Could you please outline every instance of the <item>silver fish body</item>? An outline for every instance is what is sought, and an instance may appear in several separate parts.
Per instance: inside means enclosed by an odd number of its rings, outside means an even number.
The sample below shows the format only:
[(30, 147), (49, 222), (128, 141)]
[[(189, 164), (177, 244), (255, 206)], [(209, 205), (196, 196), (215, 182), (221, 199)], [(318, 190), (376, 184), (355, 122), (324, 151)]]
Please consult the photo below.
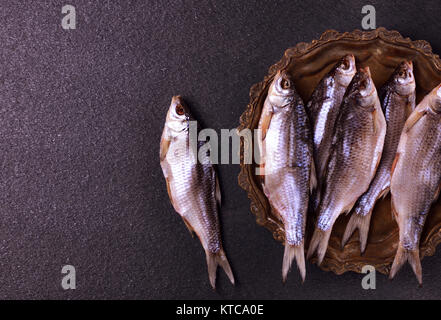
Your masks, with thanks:
[(321, 183), (324, 181), (326, 168), (331, 150), (333, 135), (336, 121), (344, 95), (348, 86), (356, 72), (355, 58), (351, 53), (343, 57), (319, 83), (315, 89), (306, 107), (311, 123), (312, 127), (314, 158), (318, 184), (317, 191), (314, 197), (314, 211), (318, 207), (320, 200)]
[(273, 209), (283, 222), (285, 230), (285, 250), (282, 269), (282, 277), (285, 281), (293, 259), (296, 259), (302, 279), (305, 280), (304, 240), (306, 219), (311, 185), (315, 183), (312, 153), (312, 147), (309, 121), (301, 98), (295, 90), (293, 82), (289, 74), (285, 70), (277, 73), (270, 87), (263, 109), (259, 125), (262, 135), (262, 147), (261, 154), (264, 160), (264, 178), (263, 189)]
[(335, 221), (341, 213), (349, 212), (357, 200), (368, 188), (378, 165), (383, 147), (386, 128), (386, 124), (376, 90), (368, 68), (359, 70), (354, 77), (346, 93), (337, 122), (332, 149), (327, 169), (326, 179), (318, 212), (318, 221), (308, 251), (308, 257), (312, 256), (314, 252), (318, 250), (318, 263), (321, 263), (325, 255), (330, 235)]
[(360, 246), (361, 252), (364, 252), (366, 247), (370, 222), (374, 206), (378, 199), (387, 195), (390, 188), (391, 170), (402, 130), (407, 119), (411, 113), (415, 108), (415, 80), (413, 74), (413, 67), (412, 62), (402, 62), (396, 69), (389, 80), (379, 91), (380, 98), (387, 125), (385, 140), (381, 160), (373, 180), (370, 185), (369, 189), (359, 198), (354, 208), (353, 213), (349, 221), (343, 238), (342, 245), (346, 243), (355, 230), (359, 229)]
[(391, 270), (390, 275), (391, 279), (406, 261), (410, 263), (420, 284), (422, 283), (422, 272), (419, 254), (419, 243), (423, 227), (431, 206), (438, 197), (441, 185), (441, 84), (429, 93), (418, 105), (407, 121), (402, 132), (392, 172), (391, 188), (392, 202), (392, 211), (399, 227), (399, 243), (396, 255)]
[(202, 152), (198, 159), (197, 148), (193, 151), (189, 133), (189, 124), (192, 119), (188, 108), (180, 96), (175, 96), (172, 100), (167, 116), (161, 140), (160, 161), (165, 179), (170, 200), (176, 212), (180, 215), (191, 232), (195, 232), (199, 238), (206, 254), (210, 283), (215, 289), (216, 270), (218, 264), (224, 269), (230, 280), (234, 285), (234, 278), (222, 246), (218, 214), (218, 208), (220, 204), (220, 191), (215, 169), (209, 160), (209, 156)]

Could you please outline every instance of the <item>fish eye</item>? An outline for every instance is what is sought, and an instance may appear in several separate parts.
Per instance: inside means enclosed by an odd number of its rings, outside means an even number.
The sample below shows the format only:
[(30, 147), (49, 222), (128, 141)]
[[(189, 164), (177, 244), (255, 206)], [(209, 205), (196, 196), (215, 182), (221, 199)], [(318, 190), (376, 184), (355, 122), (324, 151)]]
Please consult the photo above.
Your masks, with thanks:
[(175, 109), (176, 113), (181, 116), (185, 114), (185, 111), (182, 105), (177, 105)]
[(366, 80), (362, 80), (360, 83), (360, 88), (361, 90), (365, 90), (366, 89), (368, 85), (368, 81)]
[(288, 89), (291, 88), (291, 81), (287, 79), (282, 79), (281, 83), (281, 87), (284, 89)]
[(399, 77), (404, 78), (406, 76), (406, 72), (402, 70), (399, 72)]

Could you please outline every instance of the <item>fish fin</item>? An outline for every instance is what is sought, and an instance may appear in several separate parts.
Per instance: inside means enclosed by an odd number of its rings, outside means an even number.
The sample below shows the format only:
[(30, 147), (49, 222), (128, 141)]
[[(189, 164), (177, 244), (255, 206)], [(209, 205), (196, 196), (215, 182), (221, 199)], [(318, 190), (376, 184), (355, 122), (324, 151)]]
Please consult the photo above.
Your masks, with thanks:
[(221, 204), (221, 192), (220, 188), (219, 179), (214, 170), (213, 169), (213, 173), (215, 180), (215, 195), (216, 201), (219, 207)]
[(320, 265), (321, 264), (326, 253), (329, 240), (332, 230), (332, 228), (328, 228), (330, 229), (326, 231), (321, 230), (317, 228), (314, 232), (313, 236), (309, 245), (307, 256), (307, 259), (310, 259), (317, 250), (318, 265)]
[(343, 208), (342, 210), (341, 213), (342, 214), (348, 215), (350, 213), (356, 202), (356, 201)]
[(234, 286), (235, 282), (234, 277), (228, 261), (225, 254), (224, 250), (220, 249), (217, 253), (213, 253), (206, 250), (206, 257), (209, 277), (210, 283), (213, 289), (215, 289), (216, 275), (218, 265), (224, 270), (230, 281)]
[(381, 192), (377, 198), (377, 200), (380, 199), (384, 199), (388, 194), (390, 190), (390, 187), (385, 188), (382, 192)]
[(391, 205), (391, 209), (392, 219), (393, 220), (398, 222), (398, 218), (397, 220), (398, 214), (395, 207), (394, 202), (392, 197)]
[(312, 159), (311, 163), (310, 176), (310, 192), (312, 195), (313, 191), (317, 188), (318, 181), (317, 183), (317, 178), (315, 164), (313, 159), (311, 158)]
[(434, 196), (434, 200), (432, 201), (436, 201), (440, 194), (441, 190), (441, 183), (440, 183), (436, 191)]
[(266, 134), (269, 128), (273, 113), (269, 111), (265, 112), (262, 119), (261, 120), (261, 127), (262, 141), (264, 141), (266, 137)]
[(422, 285), (422, 270), (420, 258), (419, 253), (419, 249), (412, 250), (408, 250), (404, 249), (400, 243), (391, 268), (389, 276), (390, 279), (394, 278), (396, 274), (404, 264), (407, 260), (412, 268), (415, 274), (418, 281), (419, 285)]
[(372, 112), (372, 116), (374, 121), (373, 122), (373, 132), (375, 136), (377, 132), (377, 129), (378, 131), (376, 120), (377, 122), (377, 110), (375, 107), (374, 110)]
[(285, 248), (283, 260), (282, 271), (282, 281), (285, 282), (293, 260), (295, 259), (297, 263), (300, 273), (302, 280), (302, 284), (305, 280), (306, 273), (305, 260), (304, 251), (304, 247), (303, 243), (296, 246), (285, 243)]
[(260, 165), (259, 168), (259, 175), (261, 176), (265, 176), (265, 165), (264, 163)]
[(180, 213), (179, 212), (179, 209), (175, 203), (173, 199), (172, 193), (171, 192), (170, 183), (168, 178), (165, 178), (166, 182), (166, 186), (168, 195), (171, 203), (176, 212)]
[(160, 146), (160, 161), (162, 162), (166, 157), (170, 144), (171, 140), (166, 137), (165, 129), (161, 137)]
[(405, 133), (409, 132), (416, 123), (426, 114), (426, 110), (423, 110), (419, 111), (415, 111), (410, 115), (405, 124), (403, 131)]
[(262, 181), (261, 185), (264, 193), (267, 197), (268, 199), (270, 194), (268, 189), (266, 188), (265, 181)]
[(415, 91), (412, 91), (414, 92), (410, 95), (409, 95), (406, 107), (406, 113), (407, 119), (410, 116), (415, 109), (416, 105), (416, 98)]
[(183, 217), (182, 218), (184, 222), (184, 223), (189, 231), (192, 237), (193, 238), (194, 238), (194, 234), (196, 233), (195, 231), (188, 221)]
[(166, 178), (166, 184), (167, 192), (169, 196), (171, 202), (174, 207), (173, 199), (171, 193), (170, 185), (169, 180), (170, 179)]
[(392, 164), (391, 171), (391, 177), (392, 177), (394, 172), (396, 168), (396, 166), (400, 157), (400, 153), (398, 152), (397, 152), (394, 160)]
[(360, 250), (361, 253), (364, 253), (366, 247), (370, 222), (372, 213), (372, 209), (367, 215), (363, 216), (359, 214), (353, 213), (346, 227), (342, 242), (342, 248), (343, 248), (357, 228), (359, 230)]
[(382, 152), (378, 152), (377, 155), (378, 155), (377, 158), (377, 162), (375, 167), (374, 174), (376, 173), (380, 164), (382, 156)]

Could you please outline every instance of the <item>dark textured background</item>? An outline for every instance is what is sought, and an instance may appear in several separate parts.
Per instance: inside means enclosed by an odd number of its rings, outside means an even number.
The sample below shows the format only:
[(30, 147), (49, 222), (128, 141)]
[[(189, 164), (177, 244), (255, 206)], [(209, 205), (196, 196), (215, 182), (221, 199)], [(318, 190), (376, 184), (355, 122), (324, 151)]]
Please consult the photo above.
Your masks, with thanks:
[[(159, 141), (165, 115), (171, 96), (180, 93), (188, 100), (196, 117), (207, 127), (216, 129), (236, 127), (248, 100), (249, 86), (263, 79), (268, 67), (280, 59), (285, 49), (301, 41), (309, 42), (330, 28), (346, 32), (361, 27), (361, 7), (366, 4), (374, 4), (377, 11), (377, 25), (396, 30), (413, 39), (425, 39), (431, 43), (435, 52), (441, 52), (441, 5), (439, 1), (322, 1), (78, 1), (3, 1), (0, 8), (0, 298), (57, 298), (66, 299), (89, 298), (201, 299), (212, 298), (272, 299), (323, 298), (441, 298), (441, 253), (423, 260), (424, 285), (420, 289), (408, 265), (391, 283), (385, 276), (377, 274), (377, 290), (366, 291), (361, 288), (362, 275), (351, 273), (337, 276), (307, 264), (307, 281), (302, 286), (295, 268), (284, 286), (281, 282), (281, 267), (283, 248), (268, 231), (256, 225), (246, 194), (237, 185), (238, 165), (221, 165), (220, 170), (223, 199), (222, 217), (224, 243), (238, 284), (231, 287), (223, 271), (219, 273), (218, 289), (215, 293), (209, 286), (203, 250), (197, 240), (193, 240), (169, 202), (158, 159)], [(68, 3), (75, 5), (77, 10), (77, 30), (66, 31), (61, 28), (61, 6)], [(71, 264), (77, 268), (77, 290), (63, 291), (61, 287), (61, 266)]]

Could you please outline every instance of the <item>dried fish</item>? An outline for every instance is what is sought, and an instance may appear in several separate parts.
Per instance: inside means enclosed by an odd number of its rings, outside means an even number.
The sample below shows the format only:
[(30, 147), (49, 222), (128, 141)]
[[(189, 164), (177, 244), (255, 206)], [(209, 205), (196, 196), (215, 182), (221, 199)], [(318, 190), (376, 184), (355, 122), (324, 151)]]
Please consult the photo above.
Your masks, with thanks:
[(392, 169), (391, 191), (392, 199), (392, 211), (399, 227), (399, 243), (396, 255), (389, 275), (392, 279), (406, 261), (410, 263), (419, 283), (422, 284), (422, 272), (419, 254), (419, 243), (422, 230), (428, 213), (432, 204), (438, 197), (441, 185), (441, 83), (431, 91), (418, 105), (405, 124), (400, 140)]
[(218, 206), (220, 206), (221, 198), (218, 179), (214, 167), (210, 162), (208, 155), (198, 161), (197, 152), (191, 148), (191, 143), (189, 135), (189, 123), (192, 119), (190, 112), (181, 97), (175, 96), (172, 100), (167, 116), (160, 144), (160, 163), (165, 177), (170, 200), (175, 210), (181, 216), (191, 233), (196, 233), (200, 240), (205, 251), (211, 287), (215, 288), (216, 272), (218, 264), (223, 268), (230, 280), (234, 285), (234, 278), (228, 261), (222, 246), (218, 214)]
[(306, 274), (304, 252), (304, 240), (306, 217), (308, 208), (309, 194), (316, 182), (312, 154), (312, 145), (309, 120), (301, 98), (296, 91), (291, 76), (285, 71), (279, 71), (274, 77), (265, 101), (259, 125), (262, 137), (261, 149), (264, 177), (263, 190), (269, 201), (273, 210), (280, 218), (284, 225), (285, 231), (285, 249), (282, 270), (282, 277), (284, 282), (293, 260), (295, 257), (303, 282)]
[(314, 159), (317, 172), (318, 187), (313, 202), (315, 211), (318, 207), (320, 200), (321, 183), (325, 180), (325, 171), (331, 149), (333, 135), (336, 121), (344, 95), (348, 86), (356, 72), (355, 58), (351, 53), (344, 56), (320, 82), (315, 89), (307, 106), (307, 110), (311, 121), (313, 134)]

